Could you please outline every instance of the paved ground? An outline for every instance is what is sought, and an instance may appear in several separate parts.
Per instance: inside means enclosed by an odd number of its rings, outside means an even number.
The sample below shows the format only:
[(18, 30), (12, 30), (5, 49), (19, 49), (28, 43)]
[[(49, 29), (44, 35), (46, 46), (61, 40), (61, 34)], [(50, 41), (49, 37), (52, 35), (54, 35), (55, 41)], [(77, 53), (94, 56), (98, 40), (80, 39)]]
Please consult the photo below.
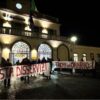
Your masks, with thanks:
[(8, 99), (12, 100), (17, 99), (100, 99), (100, 79), (89, 77), (78, 76), (64, 75), (60, 74), (58, 75), (52, 75), (52, 79), (51, 80), (47, 80), (40, 76), (37, 78), (35, 78), (31, 77), (31, 82), (29, 84), (22, 82), (18, 79), (16, 83), (16, 81), (13, 81), (11, 86), (12, 87), (4, 89), (3, 84), (1, 81), (0, 90), (0, 99)]

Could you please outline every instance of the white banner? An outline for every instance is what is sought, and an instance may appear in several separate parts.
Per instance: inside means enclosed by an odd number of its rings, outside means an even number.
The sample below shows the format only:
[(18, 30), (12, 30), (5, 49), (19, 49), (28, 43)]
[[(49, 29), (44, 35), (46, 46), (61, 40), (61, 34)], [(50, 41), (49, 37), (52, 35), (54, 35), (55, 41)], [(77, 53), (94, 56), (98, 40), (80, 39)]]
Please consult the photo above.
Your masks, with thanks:
[(5, 80), (3, 79), (11, 77), (12, 79), (12, 77), (15, 78), (15, 79), (20, 77), (23, 76), (29, 75), (36, 76), (40, 74), (44, 74), (43, 73), (48, 76), (50, 73), (50, 64), (48, 63), (42, 63), (38, 64), (35, 64), (30, 66), (28, 65), (23, 65), (13, 66), (5, 68), (0, 67), (0, 80)]
[(95, 67), (95, 62), (93, 61), (85, 61), (87, 62), (81, 61), (76, 62), (72, 61), (53, 61), (52, 64), (52, 70), (54, 70), (56, 68), (68, 68), (81, 69), (94, 69)]

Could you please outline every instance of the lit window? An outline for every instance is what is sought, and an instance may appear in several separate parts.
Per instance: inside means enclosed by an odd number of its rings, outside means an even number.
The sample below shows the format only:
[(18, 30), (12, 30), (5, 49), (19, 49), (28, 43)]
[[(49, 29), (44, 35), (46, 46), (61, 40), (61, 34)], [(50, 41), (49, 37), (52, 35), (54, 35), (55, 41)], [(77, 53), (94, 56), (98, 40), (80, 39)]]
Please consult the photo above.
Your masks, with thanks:
[(28, 57), (27, 58), (31, 57), (30, 56), (30, 50), (29, 46), (25, 43), (21, 41), (20, 41), (16, 43), (15, 43), (12, 48), (12, 51), (11, 60), (13, 64), (17, 64), (15, 63), (19, 60), (20, 63), (24, 58)]
[(40, 59), (41, 61), (43, 58), (44, 56), (47, 61), (47, 58), (51, 58), (52, 52), (51, 48), (46, 44), (41, 44), (38, 49), (38, 56)]
[(42, 32), (43, 33), (48, 34), (48, 30), (47, 29), (43, 29)]
[(74, 58), (73, 60), (76, 61), (78, 61), (78, 54), (74, 53), (76, 54), (73, 54)]
[(83, 60), (84, 61), (86, 61), (86, 54), (82, 54)]
[(20, 42), (15, 43), (12, 48), (12, 53), (29, 53), (30, 49), (28, 45), (25, 43), (20, 41)]
[(20, 3), (16, 3), (16, 8), (18, 9), (22, 9), (22, 4)]

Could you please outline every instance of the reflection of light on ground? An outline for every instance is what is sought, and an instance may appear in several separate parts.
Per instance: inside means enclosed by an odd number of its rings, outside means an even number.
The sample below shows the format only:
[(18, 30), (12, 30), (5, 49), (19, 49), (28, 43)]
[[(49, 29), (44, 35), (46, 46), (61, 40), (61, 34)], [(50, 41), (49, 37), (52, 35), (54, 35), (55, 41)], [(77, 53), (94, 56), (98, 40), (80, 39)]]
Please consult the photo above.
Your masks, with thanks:
[(57, 74), (55, 75), (51, 75), (51, 79), (58, 79), (58, 75)]
[(41, 76), (37, 76), (37, 78), (33, 81), (36, 82), (43, 80), (43, 77)]
[(57, 69), (56, 63), (53, 62), (52, 65), (52, 70), (53, 72), (56, 67)]
[[(45, 85), (45, 86), (48, 85), (48, 81), (50, 84), (50, 81), (51, 80), (53, 80), (51, 82), (56, 83), (57, 83), (58, 77), (57, 75), (51, 75), (51, 79), (49, 81), (48, 79), (45, 79), (47, 78), (40, 75), (37, 76), (36, 77), (34, 76), (30, 76), (30, 82), (29, 83), (25, 83), (25, 81), (21, 81), (21, 79), (19, 78), (14, 78), (16, 77), (11, 78), (11, 87), (7, 90), (9, 95), (9, 98), (13, 98), (11, 99), (14, 100), (12, 99), (16, 97), (14, 97), (16, 93), (16, 92), (20, 91), (24, 89), (37, 88), (41, 87)], [(0, 93), (2, 93), (5, 89), (6, 92), (6, 89), (4, 87), (3, 81), (1, 81), (0, 84)]]
[(55, 75), (51, 75), (51, 80), (52, 78), (53, 83), (57, 84), (58, 82), (58, 75), (56, 73)]

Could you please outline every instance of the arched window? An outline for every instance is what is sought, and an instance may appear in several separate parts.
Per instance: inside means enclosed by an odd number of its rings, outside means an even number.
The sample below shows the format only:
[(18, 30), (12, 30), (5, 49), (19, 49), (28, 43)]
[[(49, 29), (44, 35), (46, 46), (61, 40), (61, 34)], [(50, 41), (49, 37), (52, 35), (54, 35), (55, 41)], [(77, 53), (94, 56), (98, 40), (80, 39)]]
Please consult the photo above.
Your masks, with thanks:
[(45, 44), (41, 44), (38, 49), (38, 57), (41, 61), (44, 56), (45, 58), (45, 59), (53, 57), (50, 55), (52, 55), (52, 51), (49, 45)]
[(28, 45), (26, 43), (22, 42), (18, 42), (14, 44), (12, 48), (12, 53), (29, 53), (30, 49)]
[(86, 54), (82, 54), (83, 60), (84, 61), (86, 61)]
[(28, 45), (25, 43), (21, 41), (20, 41), (16, 43), (15, 43), (12, 48), (12, 60), (13, 62), (11, 63), (15, 64), (18, 60), (21, 62), (23, 58), (27, 57), (28, 59), (29, 57), (30, 49)]

